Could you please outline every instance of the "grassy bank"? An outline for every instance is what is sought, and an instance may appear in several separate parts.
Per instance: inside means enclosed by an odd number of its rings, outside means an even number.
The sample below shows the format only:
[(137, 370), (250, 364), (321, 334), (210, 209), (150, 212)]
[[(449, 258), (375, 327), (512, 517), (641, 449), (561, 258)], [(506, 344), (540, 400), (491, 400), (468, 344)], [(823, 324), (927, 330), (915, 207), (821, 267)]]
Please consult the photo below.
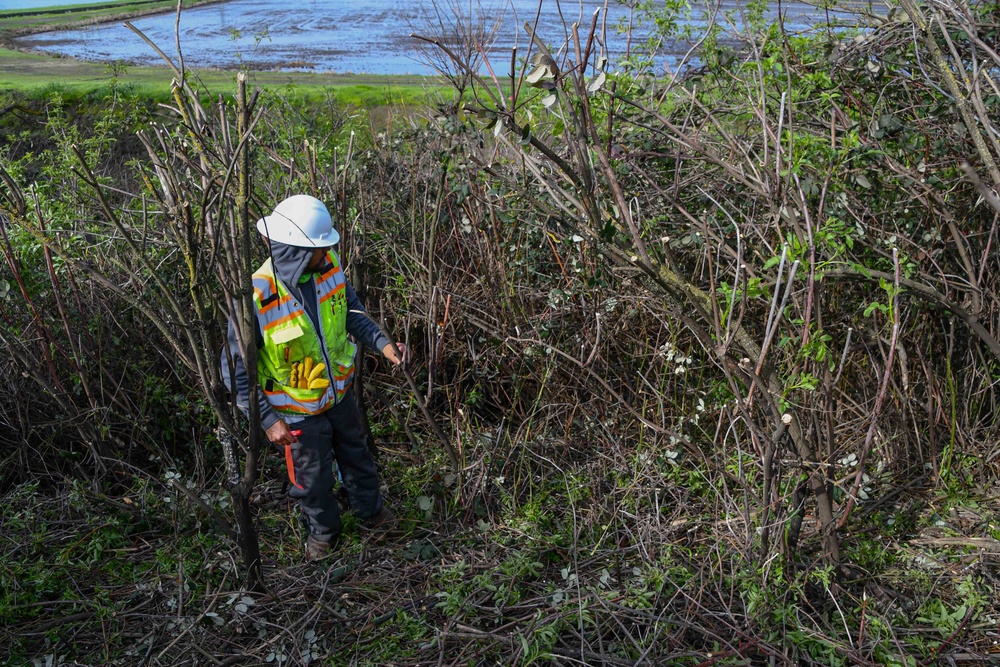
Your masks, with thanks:
[[(120, 83), (131, 86), (139, 96), (162, 99), (169, 96), (173, 72), (165, 67), (115, 66), (103, 63), (92, 63), (69, 58), (61, 58), (0, 48), (0, 90), (13, 89), (31, 93), (55, 88), (77, 95), (85, 95), (108, 87), (113, 77)], [(251, 83), (262, 88), (275, 89), (280, 88), (307, 99), (325, 97), (332, 91), (342, 103), (354, 106), (415, 105), (424, 103), (432, 96), (446, 91), (445, 86), (436, 78), (415, 76), (389, 76), (296, 72), (249, 72)], [(235, 88), (235, 73), (221, 70), (198, 70), (192, 74), (214, 92), (226, 94)]]
[[(0, 11), (0, 90), (13, 89), (31, 93), (51, 88), (77, 95), (87, 95), (108, 87), (113, 77), (120, 83), (130, 86), (138, 95), (159, 100), (169, 97), (173, 73), (168, 67), (147, 67), (91, 62), (24, 51), (16, 48), (12, 38), (44, 31), (68, 29), (101, 23), (125, 21), (140, 16), (171, 11), (177, 7), (175, 2), (159, 0), (103, 3), (79, 6), (62, 6), (34, 9)], [(433, 96), (447, 91), (444, 83), (435, 77), (301, 72), (258, 71), (249, 73), (252, 84), (265, 89), (279, 89), (306, 99), (327, 98), (332, 91), (340, 102), (351, 106), (374, 107), (393, 105), (413, 106), (426, 103)], [(220, 70), (197, 70), (193, 75), (213, 92), (227, 94), (235, 88), (235, 72)], [(185, 8), (208, 4), (217, 0), (198, 0), (182, 3)]]

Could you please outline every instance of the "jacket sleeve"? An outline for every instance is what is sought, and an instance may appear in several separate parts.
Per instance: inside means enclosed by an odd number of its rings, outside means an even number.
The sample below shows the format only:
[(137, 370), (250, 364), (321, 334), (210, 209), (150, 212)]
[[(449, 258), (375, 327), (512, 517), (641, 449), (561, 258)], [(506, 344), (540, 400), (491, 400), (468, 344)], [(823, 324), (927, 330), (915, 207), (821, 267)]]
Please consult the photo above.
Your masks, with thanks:
[(351, 285), (346, 283), (346, 294), (348, 310), (346, 321), (346, 330), (365, 346), (380, 353), (384, 347), (389, 344), (389, 340), (381, 331), (376, 323), (367, 315), (364, 307)]
[[(227, 327), (228, 346), (222, 350), (221, 359), (221, 375), (226, 387), (231, 391), (235, 387), (237, 407), (247, 416), (249, 411), (249, 381), (245, 366), (238, 346), (234, 323), (230, 320)], [(266, 430), (280, 419), (280, 415), (274, 411), (262, 391), (258, 391), (258, 400), (262, 427)], [(262, 337), (258, 328), (255, 335), (256, 343), (259, 350), (262, 344)], [(230, 357), (232, 361), (232, 376), (230, 372)]]

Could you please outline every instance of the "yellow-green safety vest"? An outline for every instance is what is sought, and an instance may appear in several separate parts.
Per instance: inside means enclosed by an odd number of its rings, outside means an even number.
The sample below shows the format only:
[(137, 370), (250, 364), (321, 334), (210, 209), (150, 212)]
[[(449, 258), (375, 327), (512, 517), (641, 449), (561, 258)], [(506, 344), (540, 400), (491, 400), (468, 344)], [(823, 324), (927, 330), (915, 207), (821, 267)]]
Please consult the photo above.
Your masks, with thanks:
[[(356, 346), (347, 339), (346, 324), (347, 309), (346, 282), (336, 254), (332, 250), (327, 253), (327, 261), (314, 281), (318, 306), (318, 317), (321, 331), (317, 332), (302, 305), (275, 276), (271, 259), (266, 260), (253, 276), (254, 298), (264, 344), (258, 355), (258, 372), (260, 383), (269, 402), (278, 413), (303, 416), (321, 413), (342, 399), (350, 386), (353, 375)], [(288, 386), (293, 363), (304, 361), (305, 357), (311, 357), (315, 363), (325, 363), (326, 367), (320, 376), (330, 381), (330, 386), (320, 389), (302, 389)]]

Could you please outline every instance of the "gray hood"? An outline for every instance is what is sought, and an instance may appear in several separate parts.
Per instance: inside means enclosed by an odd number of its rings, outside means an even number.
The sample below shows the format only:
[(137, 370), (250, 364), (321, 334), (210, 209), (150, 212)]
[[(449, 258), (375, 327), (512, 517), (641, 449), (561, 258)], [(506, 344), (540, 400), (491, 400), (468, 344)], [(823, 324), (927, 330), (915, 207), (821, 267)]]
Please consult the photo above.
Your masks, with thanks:
[(272, 241), (270, 245), (275, 272), (277, 276), (285, 286), (291, 289), (297, 289), (299, 280), (302, 276), (311, 258), (314, 248), (292, 246)]

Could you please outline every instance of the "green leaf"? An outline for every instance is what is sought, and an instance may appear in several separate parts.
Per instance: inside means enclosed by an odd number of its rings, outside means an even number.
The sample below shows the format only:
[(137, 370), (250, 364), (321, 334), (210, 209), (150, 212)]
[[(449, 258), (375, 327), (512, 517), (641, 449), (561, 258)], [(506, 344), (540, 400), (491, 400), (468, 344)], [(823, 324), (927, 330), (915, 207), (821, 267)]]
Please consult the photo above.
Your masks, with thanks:
[(864, 266), (855, 262), (851, 267), (865, 277), (870, 279), (872, 276), (871, 272)]
[(602, 71), (588, 84), (587, 89), (588, 94), (594, 94), (598, 92), (604, 84), (607, 77), (606, 73)]
[(554, 80), (558, 73), (558, 67), (554, 60), (548, 55), (540, 53), (536, 53), (532, 59), (533, 68), (526, 77), (526, 81), (533, 87), (538, 87), (549, 88), (554, 87)]
[(856, 183), (862, 187), (869, 190), (873, 187), (870, 181), (862, 174), (856, 174), (855, 179)]
[(525, 79), (528, 83), (533, 85), (541, 81), (548, 71), (544, 65), (539, 65), (532, 70), (526, 77)]
[(531, 138), (531, 130), (529, 125), (525, 125), (521, 132), (521, 136), (519, 142), (523, 146), (529, 145)]
[(879, 310), (880, 312), (884, 314), (888, 311), (888, 307), (884, 304), (877, 302), (868, 305), (863, 313), (865, 317), (869, 317), (875, 310)]

